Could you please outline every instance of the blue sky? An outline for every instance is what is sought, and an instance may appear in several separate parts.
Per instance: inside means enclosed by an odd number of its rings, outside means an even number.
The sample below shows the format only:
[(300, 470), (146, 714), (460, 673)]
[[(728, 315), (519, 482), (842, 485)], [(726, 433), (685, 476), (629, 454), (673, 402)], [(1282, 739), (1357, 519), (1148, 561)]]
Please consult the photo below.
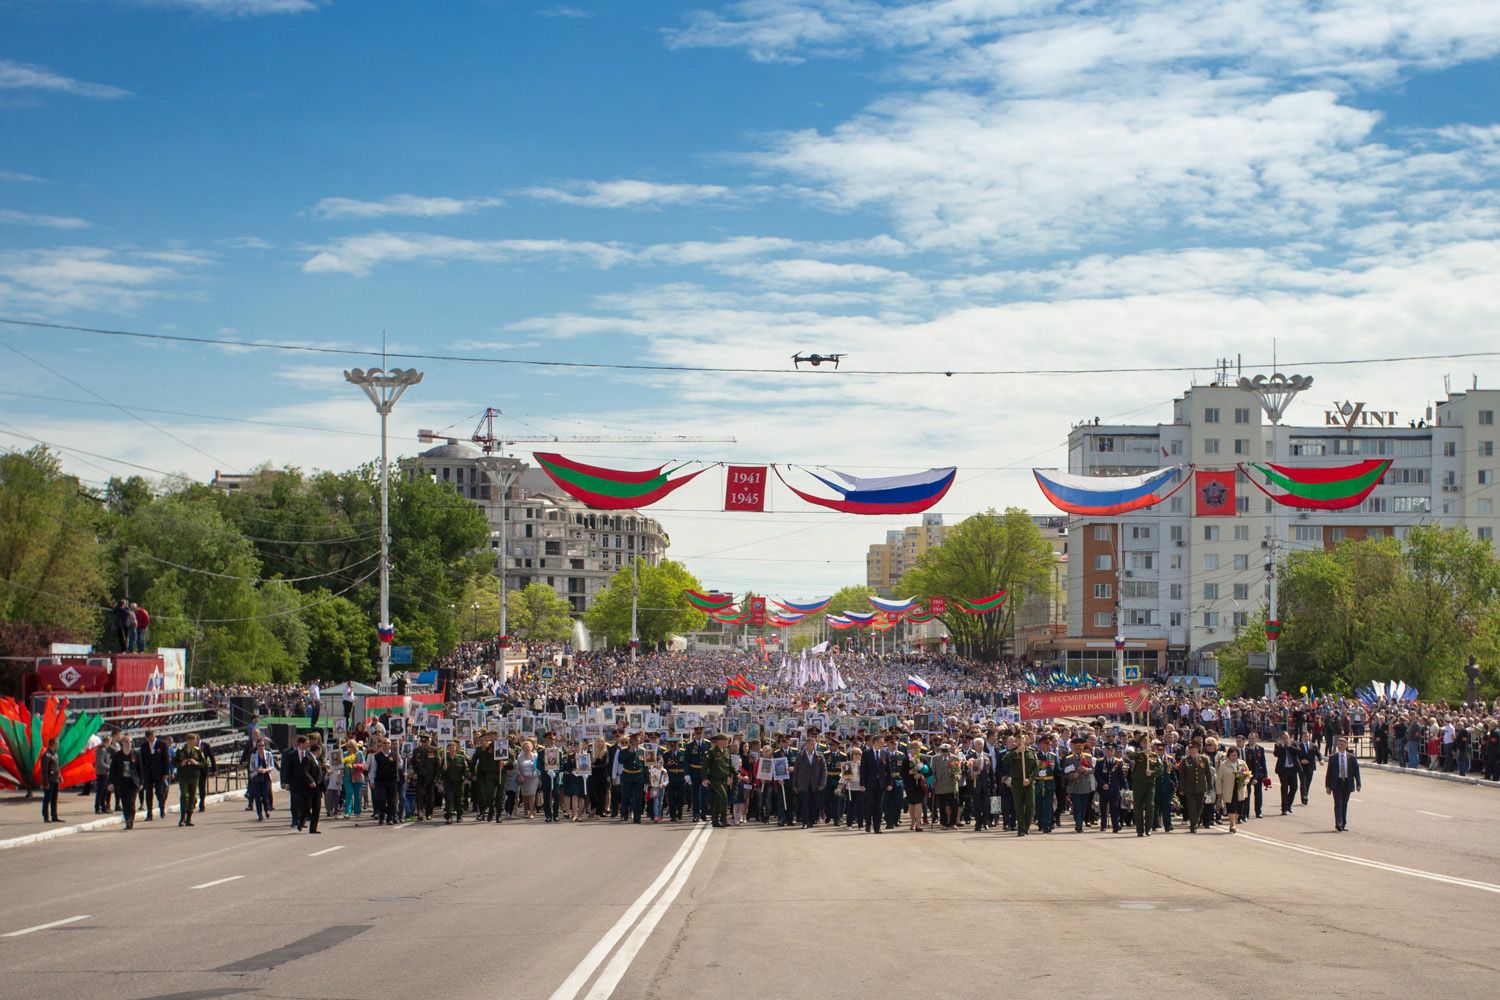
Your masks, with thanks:
[[(1313, 360), (1491, 349), (1500, 314), (1500, 6), (1479, 0), (1378, 0), (1062, 3), (1045, 0), (746, 0), (736, 3), (359, 2), (340, 0), (0, 0), (0, 315), (51, 322), (335, 347), (369, 347), (498, 357), (781, 368), (794, 350), (844, 351), (864, 369), (1200, 366), (1223, 354)], [(1041, 506), (1026, 468), (1060, 462), (1069, 424), (1094, 415), (1163, 420), (1193, 373), (970, 379), (574, 374), (432, 362), (393, 423), (407, 451), (419, 426), (467, 428), (487, 404), (553, 433), (732, 433), (739, 443), (680, 447), (577, 445), (569, 453), (624, 465), (671, 458), (766, 460), (894, 471), (957, 463), (963, 471), (942, 510), (956, 517), (990, 505)], [(141, 465), (201, 477), (264, 463), (345, 468), (371, 456), (373, 415), (339, 374), (357, 358), (165, 345), (0, 326), (0, 369), (0, 446), (24, 446), (27, 434), (68, 448), (69, 467), (91, 481)], [(712, 585), (807, 595), (860, 578), (864, 546), (895, 524), (817, 514), (783, 492), (765, 517), (714, 513), (717, 478), (707, 475), (661, 508), (675, 547)], [(1312, 369), (1327, 392), (1415, 414), (1441, 390), (1441, 376), (1492, 378), (1488, 360)]]

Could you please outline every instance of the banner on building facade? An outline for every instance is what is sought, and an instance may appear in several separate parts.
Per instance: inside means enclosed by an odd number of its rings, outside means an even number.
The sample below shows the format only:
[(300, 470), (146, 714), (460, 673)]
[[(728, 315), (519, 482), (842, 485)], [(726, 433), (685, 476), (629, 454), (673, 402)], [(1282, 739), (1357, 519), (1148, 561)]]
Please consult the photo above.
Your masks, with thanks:
[(1235, 475), (1234, 471), (1211, 471), (1197, 470), (1195, 474), (1195, 514), (1200, 517), (1209, 516), (1234, 516), (1236, 512)]
[(1146, 684), (1077, 690), (1044, 692), (1027, 692), (1020, 695), (1019, 710), (1021, 719), (1028, 720), (1070, 716), (1114, 715), (1145, 711), (1149, 706), (1149, 694)]

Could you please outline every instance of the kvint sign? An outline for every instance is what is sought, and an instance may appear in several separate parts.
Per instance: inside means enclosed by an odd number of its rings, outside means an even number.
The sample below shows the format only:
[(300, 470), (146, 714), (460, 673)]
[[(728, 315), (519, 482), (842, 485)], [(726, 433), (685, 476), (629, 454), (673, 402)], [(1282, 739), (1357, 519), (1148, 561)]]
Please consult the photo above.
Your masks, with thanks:
[(1353, 403), (1347, 400), (1341, 403), (1335, 402), (1333, 409), (1325, 410), (1325, 426), (1342, 426), (1347, 430), (1352, 430), (1357, 426), (1392, 427), (1396, 424), (1396, 411), (1367, 410), (1364, 402)]
[(730, 511), (764, 512), (767, 475), (767, 468), (763, 466), (736, 466), (732, 465), (727, 467), (725, 500), (724, 509)]

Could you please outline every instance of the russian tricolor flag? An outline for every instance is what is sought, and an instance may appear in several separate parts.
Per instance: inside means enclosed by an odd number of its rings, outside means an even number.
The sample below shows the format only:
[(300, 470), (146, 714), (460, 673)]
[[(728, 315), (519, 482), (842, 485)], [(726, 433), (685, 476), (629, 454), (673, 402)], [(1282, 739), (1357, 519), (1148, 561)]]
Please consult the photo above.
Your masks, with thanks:
[(913, 674), (908, 676), (907, 681), (907, 689), (909, 694), (920, 695), (925, 695), (928, 691), (931, 685), (927, 681), (918, 675)]

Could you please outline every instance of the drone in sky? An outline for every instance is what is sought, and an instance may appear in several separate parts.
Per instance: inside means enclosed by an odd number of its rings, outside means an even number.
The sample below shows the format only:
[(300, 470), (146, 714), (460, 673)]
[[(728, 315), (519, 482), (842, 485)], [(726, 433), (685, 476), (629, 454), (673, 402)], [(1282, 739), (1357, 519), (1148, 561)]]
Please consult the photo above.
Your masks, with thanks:
[(808, 355), (794, 354), (792, 358), (795, 367), (800, 368), (805, 363), (817, 367), (825, 363), (831, 363), (836, 370), (839, 366), (839, 361), (845, 354), (829, 354), (825, 355), (814, 353)]

